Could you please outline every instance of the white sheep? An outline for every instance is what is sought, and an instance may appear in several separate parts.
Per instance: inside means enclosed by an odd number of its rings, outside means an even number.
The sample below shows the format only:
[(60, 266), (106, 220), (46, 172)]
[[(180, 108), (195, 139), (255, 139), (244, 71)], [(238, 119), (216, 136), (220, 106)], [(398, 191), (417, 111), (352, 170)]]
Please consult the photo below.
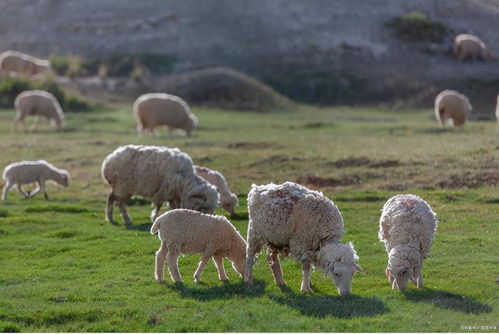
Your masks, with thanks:
[(196, 174), (190, 157), (176, 148), (149, 146), (126, 145), (118, 148), (104, 159), (102, 166), (102, 176), (105, 182), (113, 188), (108, 196), (106, 210), (106, 219), (111, 223), (116, 224), (113, 218), (113, 205), (117, 200), (122, 217), (126, 224), (132, 224), (124, 203), (133, 195), (137, 195), (150, 198), (155, 206), (151, 214), (151, 222), (155, 220), (159, 214), (159, 210), (164, 202), (169, 202), (172, 208), (185, 208), (210, 213), (214, 211), (218, 204), (219, 196), (215, 188)]
[(189, 137), (193, 129), (197, 127), (198, 121), (197, 117), (192, 113), (188, 105), (184, 100), (177, 96), (163, 93), (150, 93), (143, 95), (136, 99), (133, 106), (133, 112), (138, 125), (138, 133), (143, 134), (145, 129), (153, 133), (156, 127), (166, 125), (170, 130), (175, 129), (184, 129)]
[(163, 282), (163, 271), (165, 258), (173, 281), (178, 282), (182, 281), (178, 268), (178, 258), (180, 254), (201, 254), (202, 258), (194, 275), (195, 282), (199, 282), (203, 271), (209, 259), (213, 258), (218, 271), (220, 280), (228, 280), (224, 267), (223, 258), (228, 258), (232, 263), (234, 269), (243, 277), (246, 258), (246, 242), (233, 225), (223, 216), (210, 215), (186, 209), (176, 209), (163, 214), (155, 220), (151, 228), (151, 235), (159, 231), (158, 236), (162, 243), (156, 254), (155, 277), (159, 282)]
[(310, 293), (311, 265), (315, 265), (323, 269), (325, 273), (331, 275), (340, 295), (346, 295), (351, 293), (353, 273), (362, 269), (355, 263), (358, 259), (352, 244), (340, 242), (344, 232), (343, 220), (340, 212), (333, 202), (326, 198), (322, 193), (310, 190), (303, 186), (290, 182), (278, 185), (270, 184), (259, 186), (253, 184), (248, 197), (248, 207), (249, 215), (247, 260), (245, 278), (246, 284), (251, 284), (252, 269), (256, 255), (264, 245), (271, 251), (267, 258), (271, 267), (276, 283), (280, 285), (285, 285), (279, 260), (278, 254), (290, 255), (302, 263), (303, 272), (301, 291)]
[[(30, 91), (24, 91), (17, 96), (14, 102), (17, 114), (14, 123), (14, 128), (17, 129), (18, 124), (24, 120), (28, 116), (35, 116), (37, 117), (32, 129), (34, 129), (41, 116), (54, 123), (57, 129), (59, 129), (65, 118), (62, 108), (56, 98), (49, 92), (38, 90), (32, 90)], [(25, 131), (26, 130), (23, 122), (22, 124)]]
[(451, 127), (464, 125), (468, 116), (471, 112), (472, 108), (470, 101), (465, 95), (453, 90), (445, 90), (440, 92), (435, 99), (435, 114), (436, 120), (443, 126), (448, 125)]
[(485, 44), (479, 37), (469, 34), (458, 34), (455, 38), (453, 49), (454, 53), (459, 60), (463, 61), (468, 58), (470, 58), (475, 62), (479, 57), (487, 61), (495, 59), (488, 52)]
[[(18, 190), (25, 198), (29, 198), (35, 196), (38, 192), (42, 191), (46, 200), (48, 200), (48, 197), (45, 185), (46, 181), (53, 181), (58, 184), (67, 187), (69, 183), (69, 174), (67, 171), (57, 168), (43, 159), (38, 161), (23, 161), (12, 163), (5, 167), (3, 174), (3, 178), (5, 182), (2, 194), (2, 200), (6, 200), (8, 192), (12, 187), (16, 186)], [(25, 192), (22, 188), (22, 186), (31, 183), (37, 183), (37, 188), (32, 192)]]
[(410, 279), (416, 283), (418, 288), (423, 288), (422, 266), (424, 260), (430, 251), (438, 222), (436, 215), (425, 201), (416, 195), (408, 194), (397, 195), (389, 199), (383, 207), (380, 221), (379, 240), (384, 243), (388, 254), (388, 265), (385, 273), (392, 284), (392, 289), (399, 288), (401, 291), (405, 289), (409, 280)]
[(15, 51), (10, 50), (4, 52), (0, 54), (0, 71), (9, 73), (10, 75), (17, 76), (37, 76), (46, 74), (52, 71), (51, 70), (50, 61), (37, 58), (30, 55)]
[(216, 187), (220, 195), (220, 206), (230, 213), (230, 214), (234, 214), (235, 208), (239, 205), (239, 201), (237, 196), (231, 192), (225, 179), (223, 175), (219, 172), (215, 170), (212, 170), (206, 167), (200, 166), (195, 166), (196, 173), (208, 182)]

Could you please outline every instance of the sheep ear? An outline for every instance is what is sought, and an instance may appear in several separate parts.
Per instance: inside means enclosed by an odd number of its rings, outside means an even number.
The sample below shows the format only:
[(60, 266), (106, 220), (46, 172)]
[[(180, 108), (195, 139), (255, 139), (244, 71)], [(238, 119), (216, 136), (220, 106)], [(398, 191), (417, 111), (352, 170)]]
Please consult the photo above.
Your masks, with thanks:
[(357, 272), (365, 274), (365, 273), (362, 267), (361, 268), (358, 264), (354, 263), (354, 268), (356, 273)]

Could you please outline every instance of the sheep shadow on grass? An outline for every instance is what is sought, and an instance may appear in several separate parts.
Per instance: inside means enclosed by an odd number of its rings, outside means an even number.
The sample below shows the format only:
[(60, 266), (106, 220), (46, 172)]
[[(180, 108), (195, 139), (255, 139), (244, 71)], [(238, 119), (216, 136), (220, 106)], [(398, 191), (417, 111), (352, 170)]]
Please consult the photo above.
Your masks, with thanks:
[(423, 289), (425, 290), (411, 290), (404, 293), (407, 299), (413, 302), (423, 302), (428, 303), (440, 308), (453, 310), (468, 314), (478, 314), (492, 312), (492, 307), (484, 303), (478, 301), (473, 298), (448, 292), (447, 291), (439, 290)]
[(270, 295), (269, 298), (277, 303), (286, 305), (291, 308), (295, 309), (306, 316), (321, 318), (329, 316), (348, 319), (358, 317), (366, 317), (379, 315), (390, 311), (378, 297), (363, 297), (355, 295), (343, 296), (317, 296), (305, 294), (297, 294), (286, 288), (280, 288), (286, 296)]
[(195, 287), (189, 287), (182, 283), (176, 283), (170, 284), (164, 283), (164, 285), (173, 290), (178, 292), (183, 298), (191, 298), (200, 301), (207, 301), (221, 299), (228, 299), (240, 296), (241, 297), (257, 297), (262, 296), (265, 292), (265, 282), (260, 280), (254, 280), (253, 286), (246, 286), (244, 282), (240, 282), (234, 283), (230, 282), (226, 282), (221, 286), (213, 286), (209, 287), (202, 283), (199, 284)]

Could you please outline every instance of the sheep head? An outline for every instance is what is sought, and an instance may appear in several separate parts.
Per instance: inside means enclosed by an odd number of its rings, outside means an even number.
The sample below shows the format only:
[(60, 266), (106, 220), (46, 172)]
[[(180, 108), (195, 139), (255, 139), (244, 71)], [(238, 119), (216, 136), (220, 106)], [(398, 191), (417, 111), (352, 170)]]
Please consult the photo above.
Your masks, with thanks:
[(352, 243), (348, 243), (330, 242), (321, 247), (318, 254), (318, 261), (326, 275), (331, 275), (340, 295), (347, 295), (351, 294), (353, 277), (354, 273), (362, 271), (361, 267), (355, 263), (358, 259)]
[(219, 199), (219, 195), (215, 187), (211, 185), (204, 181), (202, 181), (183, 194), (180, 203), (180, 207), (183, 208), (199, 211), (205, 213), (213, 213), (218, 204)]
[(416, 275), (417, 270), (421, 265), (421, 255), (415, 247), (410, 247), (406, 245), (400, 245), (391, 249), (389, 253), (389, 261), (388, 266), (385, 272), (387, 276), (392, 284), (392, 289), (398, 289), (402, 291), (405, 290), (410, 279)]
[(222, 201), (221, 206), (231, 214), (231, 215), (234, 214), (235, 210), (235, 208), (239, 205), (239, 201), (237, 196), (235, 194), (231, 194), (228, 198), (226, 198)]

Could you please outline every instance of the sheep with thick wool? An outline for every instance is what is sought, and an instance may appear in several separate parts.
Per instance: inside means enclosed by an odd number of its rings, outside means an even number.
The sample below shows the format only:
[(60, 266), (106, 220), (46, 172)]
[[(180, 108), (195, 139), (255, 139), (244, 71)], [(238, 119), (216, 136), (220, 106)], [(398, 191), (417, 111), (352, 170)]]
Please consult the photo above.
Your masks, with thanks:
[(29, 77), (43, 75), (51, 72), (51, 68), (49, 60), (40, 59), (27, 54), (15, 51), (9, 50), (0, 54), (0, 72), (6, 72), (14, 76), (25, 76)]
[(389, 199), (383, 207), (380, 221), (379, 240), (384, 243), (388, 256), (388, 264), (385, 272), (389, 280), (392, 284), (392, 289), (398, 288), (404, 291), (410, 279), (416, 283), (418, 288), (423, 288), (424, 284), (422, 274), (423, 261), (430, 251), (438, 222), (436, 215), (428, 204), (418, 196), (410, 194), (397, 195)]
[(208, 261), (212, 257), (217, 269), (220, 280), (228, 280), (223, 263), (223, 258), (228, 258), (232, 263), (233, 268), (242, 276), (244, 276), (246, 257), (246, 242), (236, 229), (225, 217), (200, 213), (200, 212), (184, 209), (176, 209), (165, 213), (156, 219), (150, 230), (152, 234), (158, 233), (161, 245), (156, 254), (155, 277), (160, 283), (164, 281), (163, 271), (165, 260), (168, 266), (172, 280), (176, 282), (182, 281), (178, 268), (178, 258), (180, 254), (201, 254), (202, 258), (194, 275), (195, 282), (199, 282), (203, 271)]
[(39, 119), (43, 117), (49, 120), (58, 129), (60, 128), (65, 118), (62, 108), (56, 98), (49, 92), (38, 90), (31, 90), (29, 91), (24, 91), (17, 96), (14, 103), (16, 110), (16, 117), (14, 123), (14, 128), (17, 129), (19, 123), (22, 123), (24, 130), (26, 130), (23, 121), (28, 116), (37, 116), (36, 122), (31, 129), (34, 129)]
[[(67, 187), (69, 183), (69, 173), (66, 171), (58, 168), (43, 160), (36, 161), (23, 161), (12, 163), (5, 167), (3, 174), (3, 178), (5, 182), (2, 194), (2, 200), (6, 200), (10, 189), (15, 186), (18, 190), (26, 199), (35, 196), (39, 191), (43, 192), (45, 200), (48, 200), (48, 196), (46, 190), (46, 181), (53, 181), (58, 184)], [(32, 183), (37, 183), (37, 188), (32, 192), (27, 192), (22, 189), (23, 185), (30, 184)]]
[(220, 195), (220, 206), (224, 209), (231, 214), (234, 214), (236, 208), (239, 204), (238, 198), (235, 194), (230, 191), (229, 187), (225, 178), (220, 172), (201, 166), (195, 166), (196, 173), (208, 182), (216, 187)]
[(310, 284), (312, 264), (322, 268), (326, 274), (331, 275), (340, 295), (346, 295), (351, 293), (353, 273), (362, 269), (355, 263), (358, 259), (352, 244), (340, 242), (344, 232), (344, 226), (342, 216), (336, 205), (321, 193), (292, 182), (281, 184), (253, 185), (248, 196), (248, 208), (249, 214), (247, 260), (245, 275), (245, 282), (250, 285), (252, 281), (252, 268), (255, 260), (255, 256), (264, 245), (270, 250), (267, 259), (271, 267), (276, 283), (280, 285), (285, 285), (279, 260), (278, 254), (290, 255), (301, 263), (303, 271), (301, 291), (306, 292), (312, 292)]
[(192, 113), (187, 103), (180, 97), (164, 93), (151, 93), (143, 95), (136, 99), (133, 106), (133, 113), (138, 125), (138, 133), (142, 134), (146, 131), (154, 132), (156, 127), (165, 125), (171, 129), (181, 129), (185, 130), (188, 136), (191, 136), (192, 130), (197, 127), (198, 121), (197, 117)]
[(156, 219), (164, 202), (169, 202), (172, 208), (186, 208), (208, 213), (212, 213), (218, 205), (219, 196), (215, 188), (196, 174), (190, 157), (176, 148), (152, 146), (126, 145), (118, 148), (104, 159), (101, 170), (103, 179), (112, 189), (108, 196), (106, 210), (106, 218), (109, 222), (116, 224), (113, 218), (113, 205), (117, 201), (123, 219), (127, 225), (132, 223), (126, 209), (125, 202), (134, 195), (150, 198), (155, 206), (151, 214), (151, 222)]
[(447, 125), (451, 127), (464, 125), (468, 116), (471, 112), (472, 108), (470, 101), (466, 96), (454, 90), (445, 90), (440, 92), (435, 99), (435, 107), (434, 111), (437, 122), (443, 127)]
[(469, 58), (475, 61), (479, 58), (481, 58), (484, 60), (493, 60), (493, 57), (488, 53), (487, 48), (485, 44), (481, 39), (476, 36), (469, 34), (460, 34), (455, 37), (453, 49), (454, 53), (459, 60), (463, 61)]

